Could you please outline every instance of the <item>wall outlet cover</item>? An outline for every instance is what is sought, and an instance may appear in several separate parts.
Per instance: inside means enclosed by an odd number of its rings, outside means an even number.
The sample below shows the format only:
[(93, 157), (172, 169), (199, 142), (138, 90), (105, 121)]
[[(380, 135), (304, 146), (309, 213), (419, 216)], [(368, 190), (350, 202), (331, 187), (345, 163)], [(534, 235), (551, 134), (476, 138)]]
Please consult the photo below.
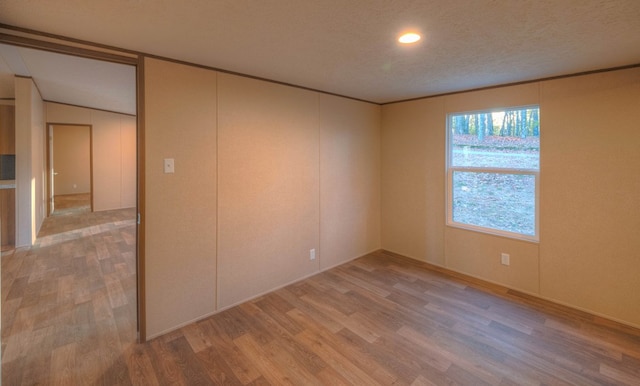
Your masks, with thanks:
[(510, 264), (510, 255), (506, 253), (502, 253), (501, 256), (501, 264), (509, 266)]

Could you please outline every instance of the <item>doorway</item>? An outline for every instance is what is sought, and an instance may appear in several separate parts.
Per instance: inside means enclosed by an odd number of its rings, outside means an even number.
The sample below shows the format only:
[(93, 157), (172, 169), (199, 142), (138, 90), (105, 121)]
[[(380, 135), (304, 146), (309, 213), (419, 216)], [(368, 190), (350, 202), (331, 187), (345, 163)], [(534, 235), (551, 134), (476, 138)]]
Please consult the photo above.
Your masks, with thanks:
[(48, 192), (48, 216), (68, 215), (89, 212), (93, 212), (93, 163), (92, 150), (93, 146), (92, 129), (91, 125), (65, 124), (48, 124), (48, 154), (47, 159), (48, 165), (47, 169), (49, 177)]
[[(43, 155), (38, 162), (46, 170), (36, 173), (36, 182), (42, 181), (36, 210), (49, 220), (40, 230), (43, 237), (35, 250), (44, 255), (31, 268), (38, 269), (51, 266), (56, 255), (82, 272), (64, 276), (65, 299), (72, 295), (80, 297), (70, 302), (75, 307), (72, 315), (91, 316), (88, 289), (101, 289), (92, 301), (95, 314), (88, 321), (100, 322), (98, 327), (107, 327), (107, 332), (93, 331), (100, 336), (112, 336), (115, 325), (122, 342), (145, 341), (144, 278), (144, 223), (139, 220), (144, 217), (144, 189), (143, 96), (144, 62), (139, 54), (115, 50), (106, 53), (104, 47), (75, 43), (73, 47), (63, 38), (46, 43), (37, 36), (20, 32), (25, 36), (17, 37), (7, 34), (0, 35), (0, 61), (6, 57), (10, 58), (9, 63), (23, 63), (23, 66), (10, 66), (6, 75), (0, 67), (0, 90), (5, 77), (11, 77), (12, 86), (16, 75), (48, 86), (38, 88), (45, 105), (40, 117), (46, 120), (39, 133), (44, 143), (32, 144), (32, 152)], [(61, 205), (54, 199), (62, 194), (60, 179), (69, 173), (59, 169), (51, 158), (57, 152), (52, 150), (56, 135), (50, 125), (83, 126), (89, 133), (89, 205), (81, 215), (55, 216)], [(72, 194), (78, 194), (83, 184), (70, 181)], [(65, 328), (50, 328), (53, 334), (64, 334), (70, 327), (66, 321)], [(57, 270), (47, 269), (34, 273), (40, 278)], [(3, 337), (3, 352), (12, 350), (7, 344), (11, 339)], [(67, 339), (68, 335), (46, 337), (49, 341)], [(93, 328), (85, 323), (77, 331), (89, 332)], [(92, 344), (77, 335), (78, 344)], [(3, 354), (3, 366), (12, 358)], [(59, 308), (69, 314), (68, 303)], [(70, 272), (67, 265), (56, 272)], [(18, 352), (25, 352), (27, 347), (18, 347)], [(11, 288), (8, 279), (3, 288)], [(2, 277), (12, 277), (8, 270)], [(118, 148), (122, 149), (120, 155), (113, 151)], [(51, 315), (52, 320), (65, 320)], [(37, 346), (33, 352), (43, 352)], [(115, 136), (119, 126), (120, 137)], [(119, 121), (110, 120), (117, 115)], [(21, 358), (19, 363), (29, 363)], [(105, 360), (104, 366), (112, 365)]]

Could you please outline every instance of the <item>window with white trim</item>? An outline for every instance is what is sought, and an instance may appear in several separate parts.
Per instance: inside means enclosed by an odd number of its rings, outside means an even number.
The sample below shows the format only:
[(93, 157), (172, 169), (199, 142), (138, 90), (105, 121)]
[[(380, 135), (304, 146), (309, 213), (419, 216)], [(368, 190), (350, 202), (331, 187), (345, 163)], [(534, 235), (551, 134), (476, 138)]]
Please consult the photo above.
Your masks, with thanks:
[(453, 226), (494, 234), (528, 240), (538, 241), (538, 217), (540, 156), (540, 129), (539, 120), (540, 114), (538, 105), (505, 109), (455, 113), (447, 115), (447, 224)]

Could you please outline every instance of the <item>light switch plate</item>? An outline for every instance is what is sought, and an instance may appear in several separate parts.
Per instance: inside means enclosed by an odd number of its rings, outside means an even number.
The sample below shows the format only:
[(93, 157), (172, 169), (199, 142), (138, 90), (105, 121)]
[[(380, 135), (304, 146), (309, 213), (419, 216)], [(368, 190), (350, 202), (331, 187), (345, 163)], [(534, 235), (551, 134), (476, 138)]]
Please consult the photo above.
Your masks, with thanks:
[(164, 172), (165, 174), (174, 173), (175, 171), (174, 159), (172, 158), (168, 158), (164, 159)]

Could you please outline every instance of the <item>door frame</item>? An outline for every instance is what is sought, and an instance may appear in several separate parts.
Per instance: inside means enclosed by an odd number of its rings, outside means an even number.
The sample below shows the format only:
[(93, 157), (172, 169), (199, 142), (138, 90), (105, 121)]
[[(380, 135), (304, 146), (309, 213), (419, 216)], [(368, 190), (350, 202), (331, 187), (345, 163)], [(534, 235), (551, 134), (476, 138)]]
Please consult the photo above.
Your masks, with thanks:
[[(144, 343), (147, 339), (146, 334), (145, 247), (145, 161), (144, 88), (144, 67), (145, 55), (140, 52), (122, 49), (110, 46), (19, 27), (12, 26), (0, 23), (0, 43), (98, 60), (134, 66), (136, 70), (137, 160), (137, 214), (136, 241), (137, 317), (138, 341)], [(47, 142), (44, 147), (49, 147)]]
[(46, 122), (45, 125), (46, 151), (45, 155), (46, 159), (46, 167), (45, 180), (47, 196), (47, 217), (51, 216), (52, 212), (55, 211), (55, 207), (52, 208), (52, 204), (54, 200), (55, 191), (52, 191), (52, 184), (54, 180), (53, 167), (55, 166), (52, 161), (52, 150), (54, 138), (52, 135), (53, 126), (72, 126), (87, 127), (89, 130), (89, 151), (90, 159), (89, 163), (90, 181), (90, 212), (94, 211), (93, 157), (93, 126), (89, 124), (61, 123), (57, 122)]

